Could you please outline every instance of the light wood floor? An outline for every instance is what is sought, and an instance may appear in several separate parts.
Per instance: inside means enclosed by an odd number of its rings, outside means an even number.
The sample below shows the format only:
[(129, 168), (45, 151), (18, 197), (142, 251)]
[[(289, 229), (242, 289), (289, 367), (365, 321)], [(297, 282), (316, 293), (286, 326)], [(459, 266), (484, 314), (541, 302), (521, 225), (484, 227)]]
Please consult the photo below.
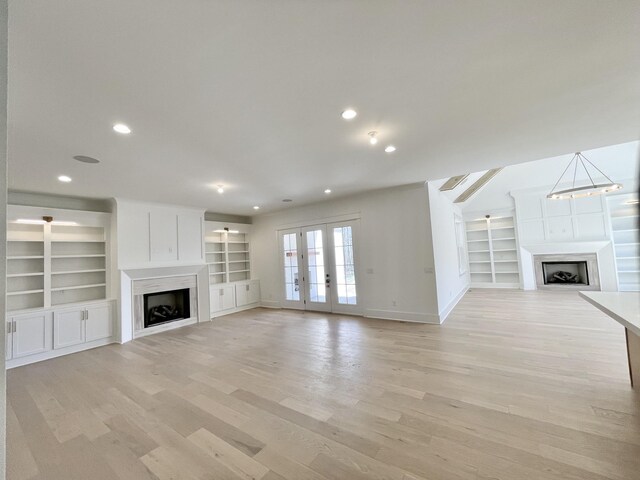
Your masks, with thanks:
[(629, 387), (623, 329), (573, 293), (502, 291), (471, 291), (442, 327), (289, 311), (258, 309), (120, 345), (108, 346), (8, 371), (8, 476), (9, 480), (280, 479), (304, 480), (341, 479), (495, 479), (514, 480), (571, 479), (640, 479), (640, 395)]

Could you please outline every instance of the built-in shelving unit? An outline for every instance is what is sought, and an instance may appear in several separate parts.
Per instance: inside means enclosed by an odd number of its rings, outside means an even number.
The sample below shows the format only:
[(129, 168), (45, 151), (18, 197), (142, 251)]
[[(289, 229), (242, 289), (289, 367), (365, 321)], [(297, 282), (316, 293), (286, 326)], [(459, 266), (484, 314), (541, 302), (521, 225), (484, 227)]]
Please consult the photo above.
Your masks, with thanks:
[(221, 284), (247, 280), (251, 278), (250, 271), (250, 256), (248, 234), (237, 232), (227, 232), (223, 230), (215, 230), (206, 234), (205, 239), (205, 245), (206, 259), (209, 269), (210, 284)]
[(485, 218), (467, 221), (466, 226), (469, 267), (471, 278), (471, 286), (478, 288), (486, 287), (518, 288), (520, 284), (519, 264), (514, 221), (513, 217), (498, 217), (494, 218)]
[(629, 193), (608, 197), (610, 215), (616, 262), (616, 268), (618, 280), (618, 290), (623, 291), (640, 291), (640, 222), (638, 214), (638, 195)]
[(9, 221), (7, 228), (7, 310), (11, 312), (106, 299), (107, 295), (107, 258), (105, 228), (96, 226), (66, 225), (58, 225), (54, 223), (34, 224)]

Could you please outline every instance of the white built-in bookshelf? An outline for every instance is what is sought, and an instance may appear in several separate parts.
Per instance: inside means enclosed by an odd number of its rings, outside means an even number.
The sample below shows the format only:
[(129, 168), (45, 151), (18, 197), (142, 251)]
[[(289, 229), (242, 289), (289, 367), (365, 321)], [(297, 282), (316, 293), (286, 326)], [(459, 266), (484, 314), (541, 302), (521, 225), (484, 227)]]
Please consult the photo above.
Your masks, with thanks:
[(249, 241), (248, 234), (240, 232), (229, 232), (217, 230), (206, 233), (205, 239), (205, 247), (206, 259), (209, 269), (209, 276), (210, 284), (221, 284), (247, 280), (251, 279), (250, 270), (251, 272)]
[(466, 221), (466, 227), (469, 268), (472, 287), (506, 287), (519, 288), (520, 282), (519, 265), (516, 238), (516, 232), (513, 217), (492, 217)]
[(629, 193), (608, 197), (611, 224), (615, 253), (616, 268), (618, 280), (618, 290), (623, 291), (640, 291), (640, 222), (638, 214), (638, 195)]
[(7, 228), (7, 310), (11, 312), (16, 311), (104, 299), (106, 298), (107, 268), (105, 228), (93, 226), (42, 224), (28, 224), (9, 222)]

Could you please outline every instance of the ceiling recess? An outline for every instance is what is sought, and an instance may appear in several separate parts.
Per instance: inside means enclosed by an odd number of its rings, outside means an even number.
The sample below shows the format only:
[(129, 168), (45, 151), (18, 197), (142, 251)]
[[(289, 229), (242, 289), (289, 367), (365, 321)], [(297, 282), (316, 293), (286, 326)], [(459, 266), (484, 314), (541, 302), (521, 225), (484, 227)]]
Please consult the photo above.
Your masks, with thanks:
[(73, 157), (73, 158), (78, 161), (83, 163), (94, 164), (100, 163), (101, 162), (97, 159), (92, 157), (81, 155), (77, 155)]
[(467, 200), (476, 193), (503, 169), (501, 168), (496, 168), (489, 170), (485, 173), (465, 191), (461, 195), (455, 199), (454, 203), (461, 203)]
[(446, 181), (439, 189), (439, 190), (443, 192), (445, 191), (449, 191), (453, 190), (458, 187), (461, 183), (465, 181), (469, 175), (468, 173), (463, 175), (453, 176)]

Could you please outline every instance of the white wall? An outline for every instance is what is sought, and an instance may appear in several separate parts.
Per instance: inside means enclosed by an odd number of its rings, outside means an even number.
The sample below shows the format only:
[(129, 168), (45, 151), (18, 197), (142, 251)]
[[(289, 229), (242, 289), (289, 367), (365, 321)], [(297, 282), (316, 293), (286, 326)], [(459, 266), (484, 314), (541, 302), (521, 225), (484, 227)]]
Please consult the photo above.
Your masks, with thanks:
[[(7, 20), (8, 16), (6, 0), (0, 0), (0, 258), (6, 259), (6, 217), (7, 195)], [(5, 479), (5, 466), (6, 450), (5, 446), (6, 418), (6, 383), (5, 360), (5, 328), (1, 328), (0, 341), (0, 473), (0, 479)], [(2, 326), (5, 326), (6, 298), (6, 282), (5, 278), (6, 270), (6, 261), (1, 261), (0, 266), (0, 310), (2, 317)]]
[(460, 274), (455, 227), (454, 214), (462, 215), (460, 207), (454, 204), (446, 195), (439, 191), (439, 183), (428, 182), (428, 193), (430, 216), (431, 232), (435, 265), (435, 274), (438, 304), (438, 312), (442, 323), (467, 290), (470, 282), (468, 271), (465, 265), (465, 274)]
[(281, 270), (277, 230), (353, 218), (360, 218), (360, 235), (355, 246), (360, 264), (356, 268), (359, 296), (363, 304), (365, 316), (422, 322), (439, 323), (431, 235), (428, 229), (429, 212), (426, 186), (422, 183), (371, 192), (296, 208), (276, 213), (254, 217), (251, 240), (255, 273), (261, 280), (261, 292), (262, 302), (264, 306), (280, 307), (283, 293), (283, 274)]
[(122, 199), (116, 199), (116, 209), (117, 261), (119, 269), (131, 269), (176, 266), (204, 264), (204, 209), (141, 202)]

